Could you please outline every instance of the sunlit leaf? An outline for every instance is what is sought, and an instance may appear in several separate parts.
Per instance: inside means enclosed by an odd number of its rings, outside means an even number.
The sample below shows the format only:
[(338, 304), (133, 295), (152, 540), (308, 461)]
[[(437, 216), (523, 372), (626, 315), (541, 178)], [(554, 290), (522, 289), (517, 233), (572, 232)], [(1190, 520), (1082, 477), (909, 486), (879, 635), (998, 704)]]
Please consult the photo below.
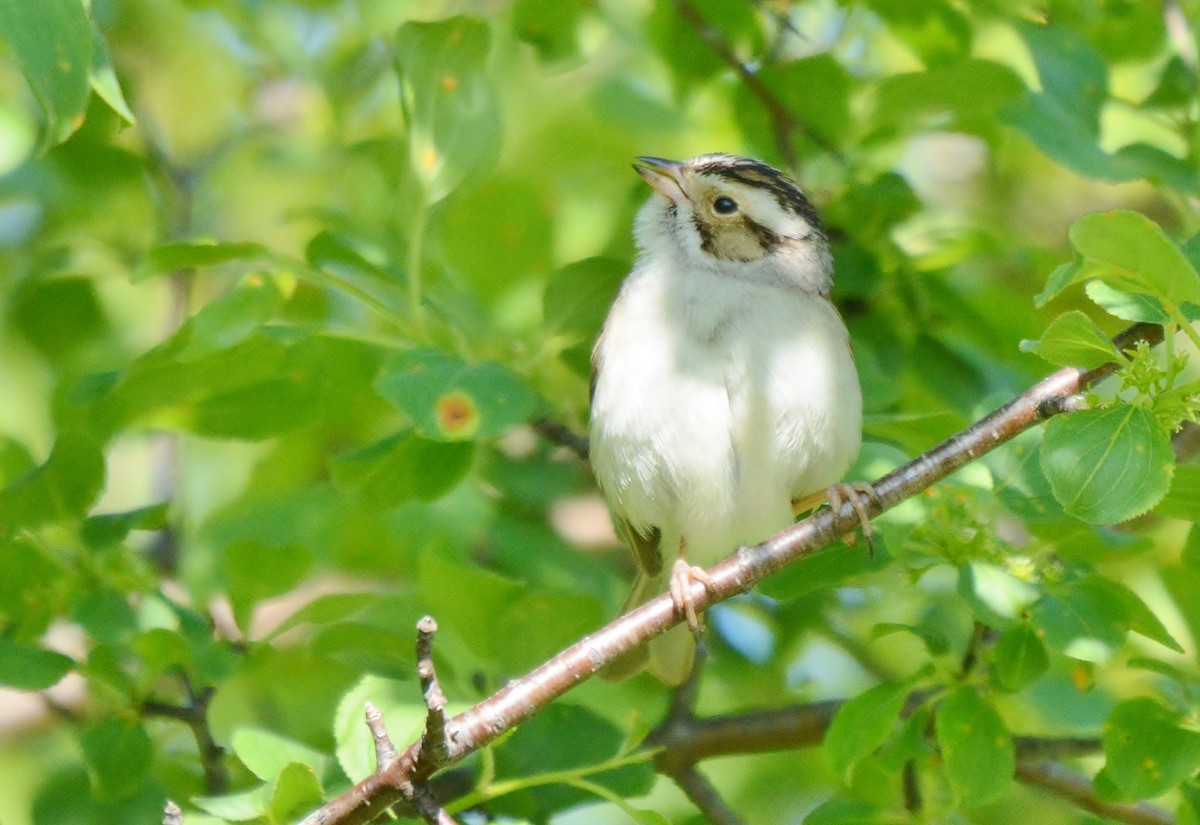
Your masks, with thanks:
[(1118, 210), (1088, 214), (1076, 221), (1069, 233), (1072, 242), (1081, 255), (1101, 267), (1094, 277), (1101, 277), (1115, 287), (1131, 292), (1152, 295), (1160, 300), (1177, 306), (1183, 302), (1200, 303), (1200, 275), (1177, 244), (1167, 237), (1160, 227), (1144, 215), (1134, 212)]
[(1041, 339), (1035, 342), (1023, 341), (1020, 348), (1035, 353), (1051, 363), (1060, 366), (1073, 366), (1085, 369), (1091, 369), (1108, 363), (1121, 361), (1122, 357), (1107, 335), (1103, 333), (1088, 316), (1077, 310), (1072, 310), (1056, 317), (1047, 328)]
[(898, 725), (900, 713), (909, 694), (908, 686), (902, 683), (882, 683), (871, 688), (845, 702), (834, 716), (823, 742), (824, 755), (843, 778), (848, 781), (856, 764), (879, 748)]
[(1068, 513), (1093, 524), (1118, 523), (1142, 514), (1159, 502), (1169, 489), (1175, 460), (1169, 437), (1148, 410), (1126, 404), (1106, 409), (1087, 410), (1056, 417), (1047, 424), (1041, 448), (1042, 467), (1057, 499)]
[(1006, 691), (1020, 691), (1034, 682), (1049, 668), (1049, 658), (1046, 649), (1034, 628), (1028, 624), (1022, 623), (1010, 627), (1002, 632), (992, 650), (994, 667), (992, 672), (997, 683)]
[(408, 500), (433, 500), (445, 494), (459, 482), (470, 468), (473, 454), (473, 443), (432, 441), (405, 431), (352, 452), (335, 457), (331, 462), (334, 482), (349, 494), (377, 509), (388, 509)]

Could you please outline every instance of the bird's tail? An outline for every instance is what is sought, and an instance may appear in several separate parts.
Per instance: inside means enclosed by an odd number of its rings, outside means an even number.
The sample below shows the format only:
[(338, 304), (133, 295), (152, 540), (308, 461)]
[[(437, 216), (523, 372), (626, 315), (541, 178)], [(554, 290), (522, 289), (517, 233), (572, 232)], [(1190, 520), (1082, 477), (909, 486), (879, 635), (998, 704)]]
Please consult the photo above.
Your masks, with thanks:
[[(681, 624), (624, 654), (605, 668), (601, 675), (607, 680), (616, 681), (631, 677), (648, 668), (654, 676), (669, 686), (681, 684), (691, 672), (695, 658), (696, 641), (687, 624)], [(670, 571), (666, 570), (656, 576), (640, 573), (621, 609), (622, 615), (666, 591)]]

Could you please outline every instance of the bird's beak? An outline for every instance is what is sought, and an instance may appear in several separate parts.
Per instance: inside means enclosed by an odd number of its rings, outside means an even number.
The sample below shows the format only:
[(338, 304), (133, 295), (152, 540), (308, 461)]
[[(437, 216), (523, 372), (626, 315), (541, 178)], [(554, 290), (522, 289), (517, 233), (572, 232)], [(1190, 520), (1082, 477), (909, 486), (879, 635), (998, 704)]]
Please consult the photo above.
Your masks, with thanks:
[(658, 192), (677, 204), (689, 200), (684, 183), (683, 171), (687, 165), (683, 162), (648, 156), (637, 157), (633, 168), (648, 184)]

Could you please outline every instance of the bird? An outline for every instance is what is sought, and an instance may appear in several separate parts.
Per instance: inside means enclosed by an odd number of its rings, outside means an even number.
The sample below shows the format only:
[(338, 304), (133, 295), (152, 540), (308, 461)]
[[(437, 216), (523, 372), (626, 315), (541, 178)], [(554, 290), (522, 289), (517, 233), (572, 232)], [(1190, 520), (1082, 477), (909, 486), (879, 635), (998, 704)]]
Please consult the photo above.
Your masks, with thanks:
[(790, 177), (762, 160), (716, 152), (680, 161), (638, 156), (633, 168), (653, 190), (635, 218), (636, 259), (611, 306), (593, 348), (589, 426), (590, 462), (618, 534), (630, 547), (640, 571), (622, 613), (666, 591), (684, 623), (620, 658), (606, 676), (620, 679), (646, 668), (668, 686), (681, 683), (692, 669), (700, 626), (691, 594), (695, 582), (713, 587), (704, 568), (791, 525), (797, 507), (849, 497), (870, 539), (861, 497), (875, 497), (869, 485), (839, 483), (860, 450), (862, 434), (862, 397), (848, 330), (830, 298), (834, 272), (829, 240), (815, 206)]

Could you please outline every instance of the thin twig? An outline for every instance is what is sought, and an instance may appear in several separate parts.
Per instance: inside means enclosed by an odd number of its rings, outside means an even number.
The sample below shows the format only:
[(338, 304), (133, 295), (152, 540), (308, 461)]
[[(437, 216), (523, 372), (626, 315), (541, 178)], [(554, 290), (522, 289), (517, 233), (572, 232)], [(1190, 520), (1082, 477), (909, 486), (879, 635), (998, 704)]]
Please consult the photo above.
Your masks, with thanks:
[(1175, 825), (1176, 819), (1170, 812), (1149, 804), (1125, 804), (1106, 801), (1099, 798), (1090, 779), (1070, 771), (1054, 763), (1040, 762), (1029, 762), (1017, 764), (1016, 776), (1019, 781), (1059, 796), (1092, 813), (1105, 818), (1134, 825)]
[(376, 755), (376, 771), (385, 770), (397, 757), (397, 752), (386, 729), (383, 716), (373, 703), (367, 702), (365, 708), (365, 720), (373, 738)]
[(427, 763), (435, 770), (445, 763), (449, 750), (447, 742), (445, 709), (447, 700), (440, 686), (432, 657), (433, 638), (437, 630), (436, 620), (426, 615), (418, 622), (417, 661), (417, 671), (427, 709), (425, 729), (422, 737), (418, 759), (420, 763)]
[[(490, 697), (445, 722), (447, 751), (442, 766), (452, 764), (490, 743), (633, 648), (662, 633), (682, 621), (669, 594), (665, 594), (647, 602), (566, 649), (524, 676), (511, 681)], [(1071, 368), (1060, 369), (1008, 403), (926, 453), (872, 483), (879, 497), (863, 503), (872, 517), (925, 490), (958, 469), (1047, 419), (1047, 400), (1075, 395), (1113, 372), (1115, 364), (1088, 371)], [(758, 545), (742, 549), (708, 571), (711, 584), (693, 583), (691, 597), (698, 610), (751, 589), (761, 580), (811, 554), (859, 527), (859, 516), (848, 501), (840, 509), (820, 511)], [(387, 770), (369, 776), (304, 820), (305, 825), (336, 822), (356, 825), (374, 818), (381, 809), (405, 797), (404, 790), (429, 777), (415, 770), (424, 738), (403, 751)], [(1162, 326), (1137, 323), (1113, 341), (1121, 351), (1142, 340), (1152, 345), (1162, 340)], [(739, 736), (734, 752), (742, 753), (756, 750), (752, 727)], [(769, 749), (778, 747), (773, 735)]]
[(228, 774), (223, 760), (224, 750), (215, 740), (208, 722), (208, 711), (215, 689), (209, 685), (196, 692), (187, 676), (181, 676), (181, 682), (187, 695), (187, 704), (175, 705), (154, 701), (143, 702), (142, 711), (147, 715), (175, 719), (188, 725), (193, 734), (201, 759), (205, 777), (205, 790), (208, 795), (218, 795), (224, 793), (228, 787)]
[(684, 769), (671, 777), (694, 805), (712, 825), (743, 825), (742, 819), (725, 804), (709, 781), (694, 767)]
[(580, 459), (587, 460), (589, 453), (589, 445), (587, 437), (576, 433), (564, 424), (543, 418), (533, 422), (532, 426), (535, 431), (549, 442), (565, 447), (570, 450)]

